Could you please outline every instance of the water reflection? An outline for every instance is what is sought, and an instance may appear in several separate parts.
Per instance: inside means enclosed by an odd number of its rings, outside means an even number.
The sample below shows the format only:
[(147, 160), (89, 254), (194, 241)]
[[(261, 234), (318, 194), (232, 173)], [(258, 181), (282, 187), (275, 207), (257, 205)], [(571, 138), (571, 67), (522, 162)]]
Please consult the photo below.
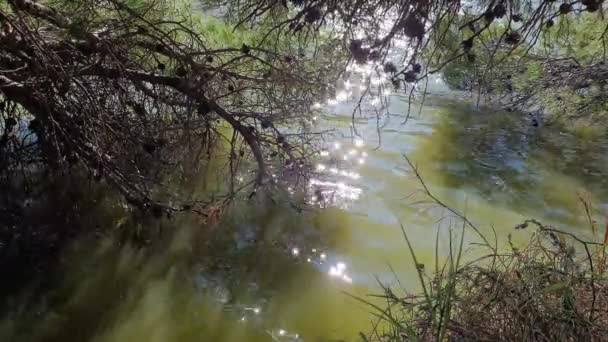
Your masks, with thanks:
[(355, 201), (359, 199), (364, 190), (355, 183), (362, 177), (358, 170), (365, 162), (368, 155), (364, 150), (365, 144), (362, 139), (357, 138), (349, 145), (344, 142), (335, 141), (331, 144), (332, 150), (322, 150), (319, 154), (319, 158), (318, 163), (315, 168), (316, 173), (314, 178), (310, 179), (308, 183), (310, 202), (321, 207), (326, 207), (331, 206), (346, 209)]
[(272, 337), (273, 342), (274, 341), (281, 342), (285, 341), (286, 342), (297, 342), (302, 341), (297, 333), (291, 333), (284, 329), (273, 329), (266, 332)]
[(513, 114), (497, 112), (474, 112), (472, 116), (465, 107), (456, 107), (438, 118), (432, 134), (422, 137), (420, 143), (421, 148), (414, 154), (417, 159), (429, 161), (428, 173), (445, 186), (464, 190), (471, 194), (476, 194), (498, 206), (502, 206), (528, 216), (540, 216), (552, 223), (578, 230), (587, 225), (581, 214), (582, 205), (579, 198), (581, 194), (600, 205), (607, 194), (608, 187), (603, 178), (584, 171), (592, 168), (603, 169), (608, 165), (608, 158), (596, 152), (608, 149), (606, 142), (598, 141), (591, 146), (585, 147), (573, 159), (568, 151), (584, 143), (550, 129), (540, 129)]

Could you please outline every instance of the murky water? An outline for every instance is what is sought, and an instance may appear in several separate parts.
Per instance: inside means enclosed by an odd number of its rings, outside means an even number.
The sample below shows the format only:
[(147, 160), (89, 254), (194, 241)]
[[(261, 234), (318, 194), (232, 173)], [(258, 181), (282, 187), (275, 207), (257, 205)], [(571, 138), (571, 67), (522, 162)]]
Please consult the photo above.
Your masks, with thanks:
[[(492, 226), (502, 242), (524, 218), (532, 216), (583, 235), (590, 233), (579, 196), (593, 202), (598, 215), (603, 210), (607, 187), (602, 173), (606, 165), (601, 141), (585, 147), (571, 137), (523, 123), (512, 113), (492, 113), (474, 108), (445, 96), (430, 96), (419, 114), (417, 107), (406, 125), (402, 116), (356, 116), (356, 137), (351, 126), (352, 103), (331, 103), (333, 114), (319, 118), (317, 125), (337, 130), (321, 154), (308, 190), (312, 201), (324, 209), (317, 212), (296, 213), (287, 206), (262, 200), (236, 208), (215, 232), (201, 236), (201, 228), (190, 222), (173, 222), (174, 231), (143, 249), (109, 240), (79, 241), (65, 257), (61, 274), (52, 275), (57, 285), (42, 301), (28, 302), (27, 296), (12, 299), (15, 310), (0, 323), (0, 341), (306, 341), (357, 340), (359, 332), (368, 330), (372, 321), (371, 309), (350, 297), (379, 293), (379, 282), (416, 289), (416, 274), (399, 226), (401, 222), (413, 242), (421, 262), (432, 264), (437, 233), (443, 253), (449, 229), (456, 220), (421, 193), (421, 184), (405, 163), (404, 153), (417, 165), (432, 194), (466, 215), (493, 239)], [(404, 101), (392, 95), (389, 112), (404, 113)], [(473, 232), (468, 231), (467, 242), (479, 241)], [(515, 233), (514, 240), (525, 239), (524, 233)], [(381, 136), (376, 135), (378, 125), (382, 126)], [(441, 94), (442, 88), (430, 89)]]

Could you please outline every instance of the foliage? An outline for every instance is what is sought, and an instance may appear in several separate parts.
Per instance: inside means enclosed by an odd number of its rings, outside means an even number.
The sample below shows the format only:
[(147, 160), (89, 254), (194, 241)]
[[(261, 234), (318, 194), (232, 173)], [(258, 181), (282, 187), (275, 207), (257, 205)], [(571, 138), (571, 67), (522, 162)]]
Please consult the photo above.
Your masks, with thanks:
[[(59, 173), (69, 170), (86, 170), (94, 180), (107, 183), (122, 194), (129, 204), (149, 211), (156, 217), (168, 212), (191, 210), (204, 214), (207, 207), (222, 198), (229, 199), (244, 188), (257, 188), (271, 183), (270, 160), (279, 160), (281, 168), (272, 173), (290, 173), (285, 182), (296, 182), (304, 174), (306, 162), (313, 152), (317, 136), (298, 131), (296, 123), (305, 121), (311, 113), (311, 105), (334, 76), (330, 70), (315, 68), (326, 59), (339, 62), (339, 57), (319, 41), (317, 45), (308, 44), (299, 56), (256, 43), (260, 36), (268, 38), (263, 26), (258, 30), (232, 30), (216, 20), (195, 15), (187, 3), (168, 1), (58, 1), (43, 3), (26, 0), (11, 0), (0, 8), (2, 27), (0, 54), (1, 125), (0, 160), (3, 166), (1, 179), (9, 184), (22, 175), (32, 181), (45, 172)], [(212, 198), (197, 198), (171, 187), (169, 176), (191, 177), (213, 161), (213, 170), (224, 170), (223, 191)], [(290, 46), (291, 37), (271, 37), (278, 46)], [(236, 184), (237, 174), (243, 174), (244, 183)]]
[[(371, 64), (376, 72), (385, 74), (395, 87), (405, 84), (417, 84), (429, 75), (441, 72), (449, 85), (461, 89), (475, 90), (479, 96), (510, 109), (552, 113), (551, 107), (541, 111), (541, 105), (561, 91), (585, 92), (588, 86), (576, 81), (590, 78), (603, 84), (607, 24), (603, 19), (603, 1), (564, 2), (548, 1), (420, 1), (372, 0), (368, 1), (272, 0), (259, 1), (206, 0), (207, 6), (220, 6), (228, 9), (229, 16), (237, 25), (272, 22), (272, 31), (278, 34), (302, 36), (311, 40), (322, 32), (335, 37), (341, 42), (340, 48), (350, 53), (352, 62), (359, 64)], [(605, 104), (594, 97), (578, 107), (571, 106), (565, 101), (556, 106), (569, 112), (568, 117), (587, 116)], [(568, 57), (575, 61), (577, 68), (567, 66)], [(397, 51), (399, 56), (389, 58), (389, 51)], [(409, 87), (410, 97), (417, 88)]]
[[(346, 70), (347, 56), (359, 64), (371, 63), (376, 71), (385, 73), (394, 86), (415, 83), (445, 68), (448, 81), (453, 85), (471, 87), (484, 94), (499, 94), (499, 100), (521, 108), (528, 102), (546, 103), (552, 97), (542, 89), (573, 92), (587, 99), (575, 105), (574, 113), (605, 110), (603, 87), (605, 68), (597, 59), (606, 39), (600, 1), (566, 4), (549, 1), (485, 1), (468, 4), (450, 0), (437, 1), (355, 0), (344, 1), (208, 0), (200, 2), (207, 14), (198, 16), (192, 3), (166, 0), (56, 1), (9, 0), (1, 6), (2, 36), (1, 64), (2, 114), (3, 119), (0, 158), (6, 167), (1, 177), (7, 182), (18, 173), (79, 167), (118, 190), (130, 203), (158, 214), (169, 211), (194, 210), (201, 212), (220, 196), (229, 199), (247, 188), (252, 194), (260, 186), (284, 182), (296, 183), (304, 176), (318, 136), (294, 128), (294, 122), (304, 123), (311, 115), (311, 104), (334, 96), (334, 80)], [(224, 156), (227, 186), (212, 200), (164, 190), (167, 175), (178, 170), (204, 167), (218, 142), (227, 142), (229, 150)], [(400, 40), (407, 43), (397, 66), (386, 57)], [(233, 179), (253, 168), (255, 175), (239, 186)], [(599, 91), (588, 97), (588, 78)], [(561, 57), (573, 55), (574, 65)], [(555, 107), (572, 109), (561, 102)]]
[[(550, 26), (547, 22), (538, 37), (528, 43), (506, 51), (501, 49), (491, 50), (488, 43), (500, 38), (500, 33), (492, 35), (492, 30), (487, 31), (488, 36), (480, 35), (479, 39), (484, 43), (473, 47), (470, 53), (477, 58), (460, 59), (452, 64), (461, 66), (473, 64), (475, 69), (484, 72), (471, 72), (468, 77), (475, 79), (472, 83), (480, 94), (484, 94), (490, 102), (497, 103), (508, 109), (543, 114), (546, 124), (555, 124), (565, 131), (573, 130), (576, 135), (578, 124), (571, 124), (582, 118), (592, 125), (606, 125), (605, 79), (606, 71), (606, 25), (602, 17), (593, 13), (563, 13), (557, 18), (552, 19)], [(455, 66), (447, 65), (446, 70)]]

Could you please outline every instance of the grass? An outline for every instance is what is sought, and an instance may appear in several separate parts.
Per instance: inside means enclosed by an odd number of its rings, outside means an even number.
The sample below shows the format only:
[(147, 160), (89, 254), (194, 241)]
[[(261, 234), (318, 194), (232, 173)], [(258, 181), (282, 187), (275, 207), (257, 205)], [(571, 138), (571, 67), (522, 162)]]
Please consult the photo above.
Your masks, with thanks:
[[(356, 298), (372, 309), (376, 319), (370, 330), (361, 334), (362, 339), (369, 342), (436, 341), (608, 341), (608, 281), (606, 274), (608, 266), (605, 248), (608, 243), (608, 224), (602, 241), (586, 241), (571, 233), (558, 230), (533, 219), (527, 220), (515, 227), (513, 232), (527, 230), (531, 237), (520, 249), (512, 243), (510, 233), (506, 250), (499, 249), (496, 241), (493, 246), (465, 216), (450, 208), (436, 198), (425, 184), (416, 167), (406, 156), (406, 160), (429, 198), (461, 219), (462, 225), (458, 239), (453, 238), (454, 229), (450, 229), (447, 258), (443, 264), (439, 263), (440, 242), (437, 234), (435, 264), (431, 274), (418, 262), (415, 250), (403, 226), (401, 227), (405, 241), (416, 267), (420, 286), (418, 292), (410, 292), (403, 288), (396, 289), (381, 284), (382, 294), (373, 296), (382, 298), (386, 304), (379, 306), (364, 298)], [(465, 233), (469, 231), (481, 238), (481, 251), (473, 261), (463, 255)], [(587, 203), (582, 198), (593, 233), (598, 230), (591, 218)]]
[[(421, 288), (420, 293), (397, 293), (394, 289), (384, 286), (381, 297), (386, 300), (386, 307), (373, 306), (378, 319), (371, 332), (361, 336), (367, 341), (604, 341), (608, 340), (608, 282), (605, 276), (606, 267), (605, 242), (584, 241), (572, 234), (559, 231), (534, 220), (528, 220), (515, 229), (534, 229), (531, 238), (524, 248), (519, 249), (512, 245), (508, 251), (499, 253), (488, 247), (488, 253), (472, 262), (464, 263), (462, 256), (465, 225), (457, 245), (449, 242), (449, 256), (443, 265), (436, 264), (433, 274), (428, 275), (422, 267), (417, 267)], [(415, 253), (404, 230), (406, 243), (416, 263)]]
[(598, 125), (597, 122), (588, 118), (580, 118), (575, 120), (571, 124), (570, 129), (575, 136), (583, 141), (594, 141), (604, 136), (606, 132), (604, 125)]

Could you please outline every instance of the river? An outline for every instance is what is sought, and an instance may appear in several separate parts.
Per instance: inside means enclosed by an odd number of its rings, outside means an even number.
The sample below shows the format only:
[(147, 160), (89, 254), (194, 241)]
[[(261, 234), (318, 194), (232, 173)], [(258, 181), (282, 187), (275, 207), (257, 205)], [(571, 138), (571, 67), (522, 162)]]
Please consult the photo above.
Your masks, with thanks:
[[(516, 225), (529, 216), (582, 235), (591, 234), (579, 196), (594, 204), (593, 216), (603, 227), (603, 200), (606, 196), (604, 141), (585, 144), (572, 137), (520, 119), (521, 114), (500, 112), (476, 108), (460, 94), (447, 91), (440, 81), (434, 79), (422, 109), (413, 105), (411, 118), (404, 125), (405, 99), (392, 95), (389, 111), (395, 115), (378, 119), (371, 109), (355, 117), (356, 136), (352, 127), (351, 115), (356, 94), (343, 95), (342, 103), (322, 104), (325, 113), (312, 124), (318, 129), (335, 129), (319, 158), (309, 188), (311, 200), (322, 209), (297, 213), (285, 205), (262, 200), (236, 207), (211, 237), (201, 238), (197, 225), (177, 219), (174, 232), (144, 248), (119, 243), (109, 238), (80, 241), (65, 255), (55, 288), (33, 304), (26, 294), (12, 299), (14, 310), (0, 323), (0, 341), (160, 341), (306, 341), (357, 340), (359, 332), (369, 331), (374, 321), (371, 308), (352, 298), (358, 296), (379, 302), (368, 295), (382, 292), (378, 282), (398, 288), (417, 289), (415, 267), (402, 235), (400, 223), (412, 241), (420, 263), (432, 272), (436, 253), (445, 257), (450, 228), (454, 228), (454, 237), (460, 233), (460, 221), (424, 196), (420, 180), (414, 177), (404, 158), (405, 154), (416, 164), (430, 192), (454, 209), (467, 215), (492, 242), (495, 232), (503, 248), (510, 233), (515, 244), (526, 240), (528, 232), (513, 230)], [(465, 240), (469, 256), (479, 252), (472, 243), (480, 238), (467, 228)]]

